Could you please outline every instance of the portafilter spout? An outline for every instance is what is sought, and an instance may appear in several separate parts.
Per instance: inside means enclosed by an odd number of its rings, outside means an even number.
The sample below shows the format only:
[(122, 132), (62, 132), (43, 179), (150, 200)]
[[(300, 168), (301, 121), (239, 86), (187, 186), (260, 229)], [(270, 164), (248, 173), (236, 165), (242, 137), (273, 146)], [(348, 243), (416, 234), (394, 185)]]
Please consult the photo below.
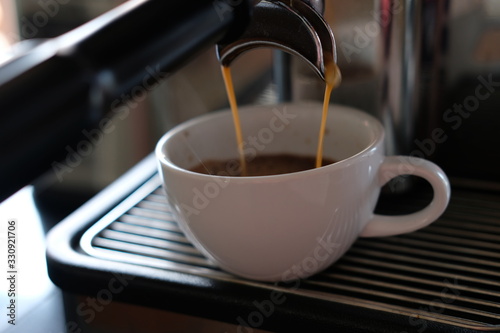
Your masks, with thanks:
[(323, 8), (323, 1), (317, 0), (282, 0), (261, 0), (254, 6), (252, 18), (245, 32), (236, 40), (230, 43), (217, 45), (217, 55), (222, 65), (228, 66), (241, 54), (251, 49), (259, 47), (273, 47), (298, 56), (307, 62), (324, 81), (325, 79), (325, 65), (329, 62), (337, 62), (336, 46), (333, 34), (328, 24), (321, 15)]

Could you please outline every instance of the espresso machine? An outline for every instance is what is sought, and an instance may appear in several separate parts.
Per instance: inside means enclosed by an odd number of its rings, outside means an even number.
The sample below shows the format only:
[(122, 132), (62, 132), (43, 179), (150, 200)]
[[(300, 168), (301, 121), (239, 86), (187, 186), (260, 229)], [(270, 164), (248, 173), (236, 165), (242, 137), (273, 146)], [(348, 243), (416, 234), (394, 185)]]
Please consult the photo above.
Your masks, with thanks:
[[(498, 107), (499, 103), (500, 59), (498, 55), (498, 32), (500, 16), (498, 1), (391, 1), (340, 3), (336, 1), (325, 1), (325, 17), (335, 34), (337, 46), (338, 64), (344, 74), (343, 84), (334, 92), (332, 99), (334, 103), (351, 105), (377, 116), (382, 122), (388, 134), (388, 154), (405, 154), (432, 160), (439, 164), (452, 179), (455, 185), (498, 189), (499, 176), (494, 163), (497, 153), (494, 147), (500, 142), (495, 134), (495, 127), (499, 120)], [(294, 57), (290, 66), (292, 78), (289, 88), (294, 99), (320, 98), (319, 81)]]
[[(49, 278), (64, 293), (67, 332), (120, 332), (135, 326), (137, 331), (276, 332), (282, 331), (347, 332), (465, 332), (500, 331), (499, 255), (500, 231), (500, 174), (495, 164), (500, 140), (495, 134), (500, 104), (500, 0), (464, 0), (290, 1), (278, 0), (244, 1), (214, 0), (197, 2), (127, 1), (69, 33), (40, 42), (30, 41), (0, 67), (0, 130), (2, 159), (13, 162), (0, 164), (2, 200), (49, 170), (54, 179), (54, 164), (61, 173), (74, 156), (65, 147), (87, 151), (81, 143), (99, 139), (94, 130), (107, 134), (112, 117), (120, 117), (135, 100), (123, 98), (135, 94), (142, 97), (144, 88), (165, 80), (179, 83), (192, 77), (199, 89), (198, 70), (206, 65), (232, 64), (263, 47), (271, 52), (259, 58), (259, 73), (242, 93), (241, 103), (276, 103), (323, 99), (323, 54), (335, 59), (342, 73), (342, 83), (332, 94), (331, 103), (353, 106), (377, 117), (386, 129), (388, 155), (402, 154), (430, 159), (442, 167), (452, 181), (452, 200), (443, 217), (427, 228), (407, 235), (374, 239), (360, 239), (338, 263), (310, 279), (269, 284), (241, 279), (225, 273), (198, 253), (180, 232), (166, 202), (152, 153), (55, 225), (48, 233), (46, 258)], [(430, 200), (427, 188), (405, 176), (390, 184), (377, 209), (387, 215), (417, 210)], [(162, 98), (171, 91), (184, 90), (173, 85), (160, 85), (146, 94), (167, 118), (164, 129), (193, 116), (192, 103), (176, 102), (173, 107)], [(213, 110), (226, 104), (212, 101)]]

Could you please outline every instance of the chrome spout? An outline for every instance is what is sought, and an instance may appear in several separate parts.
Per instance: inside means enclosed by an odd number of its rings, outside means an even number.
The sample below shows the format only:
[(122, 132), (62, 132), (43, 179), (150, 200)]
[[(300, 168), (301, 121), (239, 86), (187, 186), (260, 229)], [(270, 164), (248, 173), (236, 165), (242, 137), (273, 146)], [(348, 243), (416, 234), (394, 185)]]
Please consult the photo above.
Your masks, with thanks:
[(319, 76), (321, 79), (325, 80), (325, 65), (329, 62), (337, 62), (337, 56), (334, 36), (328, 24), (320, 14), (323, 10), (323, 2), (316, 0), (311, 1), (299, 0), (282, 1), (278, 0), (262, 0), (255, 5), (250, 23), (244, 33), (236, 40), (230, 43), (217, 45), (217, 55), (222, 65), (228, 66), (241, 54), (251, 49), (259, 47), (273, 47), (297, 56), (305, 60)]

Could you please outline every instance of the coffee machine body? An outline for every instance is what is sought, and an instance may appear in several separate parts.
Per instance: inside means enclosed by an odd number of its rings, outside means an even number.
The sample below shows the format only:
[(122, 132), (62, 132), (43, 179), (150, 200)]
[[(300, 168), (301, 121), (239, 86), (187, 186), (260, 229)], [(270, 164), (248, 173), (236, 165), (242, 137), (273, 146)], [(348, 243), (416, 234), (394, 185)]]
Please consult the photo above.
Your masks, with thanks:
[[(500, 188), (500, 174), (495, 163), (500, 143), (496, 130), (500, 122), (500, 21), (500, 0), (396, 0), (356, 1), (326, 0), (324, 16), (336, 37), (338, 64), (343, 74), (343, 81), (333, 94), (332, 102), (356, 107), (377, 116), (384, 124), (388, 135), (387, 154), (407, 154), (436, 161), (450, 176), (456, 185)], [(299, 59), (292, 57), (289, 66), (291, 78), (289, 88), (291, 100), (312, 99), (322, 100), (323, 95), (323, 82)]]

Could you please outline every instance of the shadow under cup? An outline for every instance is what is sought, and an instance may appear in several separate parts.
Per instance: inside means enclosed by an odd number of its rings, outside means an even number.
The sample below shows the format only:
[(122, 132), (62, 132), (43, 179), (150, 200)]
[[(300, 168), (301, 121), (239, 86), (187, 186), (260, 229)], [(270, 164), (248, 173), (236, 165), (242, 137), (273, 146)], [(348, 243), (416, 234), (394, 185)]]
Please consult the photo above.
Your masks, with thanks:
[[(215, 112), (191, 120), (176, 127), (162, 137), (157, 146), (156, 153), (167, 196), (181, 228), (191, 242), (207, 257), (224, 270), (245, 278), (267, 281), (284, 281), (308, 277), (326, 268), (342, 256), (359, 236), (377, 236), (409, 232), (430, 223), (446, 206), (449, 194), (446, 190), (447, 180), (431, 165), (415, 168), (416, 174), (430, 180), (435, 191), (439, 187), (441, 202), (429, 209), (397, 221), (388, 220), (373, 213), (382, 184), (380, 179), (389, 180), (393, 175), (392, 171), (404, 164), (385, 157), (383, 145), (384, 132), (380, 123), (368, 114), (345, 106), (331, 105), (327, 123), (324, 144), (324, 157), (334, 160), (334, 164), (299, 172), (268, 176), (248, 177), (214, 176), (188, 171), (202, 161), (210, 159), (239, 161), (233, 118), (230, 111)], [(246, 156), (249, 160), (259, 154), (285, 154), (316, 156), (323, 105), (311, 102), (268, 106), (250, 106), (239, 109)], [(381, 178), (380, 171), (389, 171)]]

